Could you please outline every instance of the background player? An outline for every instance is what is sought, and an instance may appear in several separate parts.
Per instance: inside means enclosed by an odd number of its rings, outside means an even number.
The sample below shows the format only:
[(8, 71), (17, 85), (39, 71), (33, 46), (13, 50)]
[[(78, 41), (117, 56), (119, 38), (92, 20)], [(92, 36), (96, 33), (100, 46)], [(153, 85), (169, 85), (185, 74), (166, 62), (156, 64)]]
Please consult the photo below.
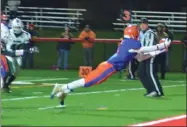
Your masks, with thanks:
[[(30, 39), (31, 39), (30, 34), (23, 30), (23, 24), (21, 20), (17, 18), (14, 18), (12, 22), (12, 27), (9, 32), (6, 29), (7, 33), (3, 32), (6, 36), (3, 37), (3, 42), (5, 45), (6, 53), (8, 52), (9, 53), (17, 51), (15, 50), (23, 49), (25, 44), (28, 44)], [(22, 57), (18, 57), (13, 55), (8, 54), (5, 54), (5, 55), (8, 60), (9, 69), (9, 73), (6, 75), (4, 83), (4, 88), (5, 88), (7, 92), (11, 92), (10, 88), (8, 87), (11, 83), (11, 82), (15, 80), (16, 76), (16, 74), (20, 69), (21, 64), (22, 60)], [(5, 30), (5, 27), (4, 28)]]
[[(11, 92), (9, 87), (6, 82), (10, 80), (7, 79), (7, 77), (9, 77), (11, 72), (9, 71), (12, 66), (12, 63), (4, 56), (16, 57), (20, 57), (24, 55), (26, 53), (37, 53), (40, 51), (37, 48), (33, 47), (28, 50), (23, 49), (12, 51), (7, 51), (3, 45), (3, 43), (1, 43), (1, 87), (3, 90), (1, 91), (7, 92)], [(4, 84), (5, 82), (5, 86)]]
[[(137, 40), (139, 33), (137, 26), (133, 26), (131, 25), (126, 28), (125, 27), (124, 36), (124, 41), (122, 41), (118, 49), (117, 48), (117, 53), (116, 53), (106, 61), (99, 64), (97, 68), (88, 74), (88, 76), (84, 78), (80, 79), (65, 85), (59, 85), (57, 84), (55, 85), (51, 94), (51, 98), (53, 98), (55, 95), (60, 98), (62, 103), (60, 104), (63, 104), (63, 101), (66, 95), (73, 90), (80, 87), (89, 87), (95, 84), (99, 84), (106, 80), (109, 77), (114, 73), (117, 71), (119, 71), (125, 67), (127, 64), (128, 66), (129, 61), (136, 57), (140, 60), (146, 59), (154, 55), (158, 54), (164, 51), (160, 51), (159, 49), (163, 49), (167, 47), (170, 43), (171, 41), (166, 40), (162, 45), (160, 45), (149, 47), (143, 47), (141, 48), (141, 45), (139, 41), (137, 41)], [(153, 53), (154, 54), (149, 54), (144, 57), (141, 58), (142, 55), (141, 54), (145, 52), (149, 52)], [(134, 49), (139, 49), (141, 50), (132, 50)], [(158, 50), (157, 52), (154, 51)], [(153, 51), (155, 52), (150, 52), (152, 51)], [(139, 53), (139, 55), (136, 54)]]

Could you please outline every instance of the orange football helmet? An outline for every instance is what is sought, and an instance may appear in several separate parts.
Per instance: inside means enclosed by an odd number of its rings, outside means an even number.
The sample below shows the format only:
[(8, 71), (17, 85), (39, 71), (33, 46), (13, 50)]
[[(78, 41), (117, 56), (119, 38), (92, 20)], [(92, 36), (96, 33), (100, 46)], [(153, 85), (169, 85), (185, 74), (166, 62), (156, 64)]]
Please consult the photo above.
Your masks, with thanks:
[(124, 37), (129, 38), (131, 38), (137, 40), (139, 35), (139, 30), (137, 26), (135, 25), (130, 25), (126, 27), (124, 31)]

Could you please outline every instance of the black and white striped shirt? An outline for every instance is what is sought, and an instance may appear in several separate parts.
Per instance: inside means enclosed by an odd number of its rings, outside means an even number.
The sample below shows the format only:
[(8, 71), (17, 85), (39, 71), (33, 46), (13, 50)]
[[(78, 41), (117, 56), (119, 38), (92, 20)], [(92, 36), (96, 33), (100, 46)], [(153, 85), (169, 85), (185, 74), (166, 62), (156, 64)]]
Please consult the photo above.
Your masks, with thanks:
[(158, 44), (157, 43), (157, 39), (155, 33), (150, 29), (148, 29), (148, 30), (144, 32), (142, 30), (140, 34), (141, 35), (140, 40), (142, 46), (150, 46)]

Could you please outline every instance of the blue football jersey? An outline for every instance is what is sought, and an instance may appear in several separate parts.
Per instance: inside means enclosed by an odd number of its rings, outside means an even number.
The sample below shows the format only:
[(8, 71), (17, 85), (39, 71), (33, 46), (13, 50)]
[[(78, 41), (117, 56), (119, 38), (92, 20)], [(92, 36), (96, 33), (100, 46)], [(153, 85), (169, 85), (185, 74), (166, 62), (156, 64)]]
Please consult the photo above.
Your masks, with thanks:
[(141, 47), (141, 43), (140, 42), (133, 39), (129, 39), (125, 38), (121, 43), (118, 48), (116, 53), (107, 60), (109, 63), (113, 64), (116, 70), (118, 71), (124, 68), (128, 65), (129, 61), (133, 59), (137, 54), (138, 53), (131, 53), (130, 54), (129, 49), (139, 49)]

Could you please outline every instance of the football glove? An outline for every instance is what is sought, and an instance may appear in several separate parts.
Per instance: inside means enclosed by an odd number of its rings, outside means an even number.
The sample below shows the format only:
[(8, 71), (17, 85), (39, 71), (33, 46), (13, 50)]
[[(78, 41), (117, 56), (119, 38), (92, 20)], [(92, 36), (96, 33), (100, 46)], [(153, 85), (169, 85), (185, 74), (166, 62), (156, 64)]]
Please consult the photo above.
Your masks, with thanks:
[(29, 52), (32, 53), (39, 53), (39, 48), (35, 46), (30, 48), (29, 47)]

